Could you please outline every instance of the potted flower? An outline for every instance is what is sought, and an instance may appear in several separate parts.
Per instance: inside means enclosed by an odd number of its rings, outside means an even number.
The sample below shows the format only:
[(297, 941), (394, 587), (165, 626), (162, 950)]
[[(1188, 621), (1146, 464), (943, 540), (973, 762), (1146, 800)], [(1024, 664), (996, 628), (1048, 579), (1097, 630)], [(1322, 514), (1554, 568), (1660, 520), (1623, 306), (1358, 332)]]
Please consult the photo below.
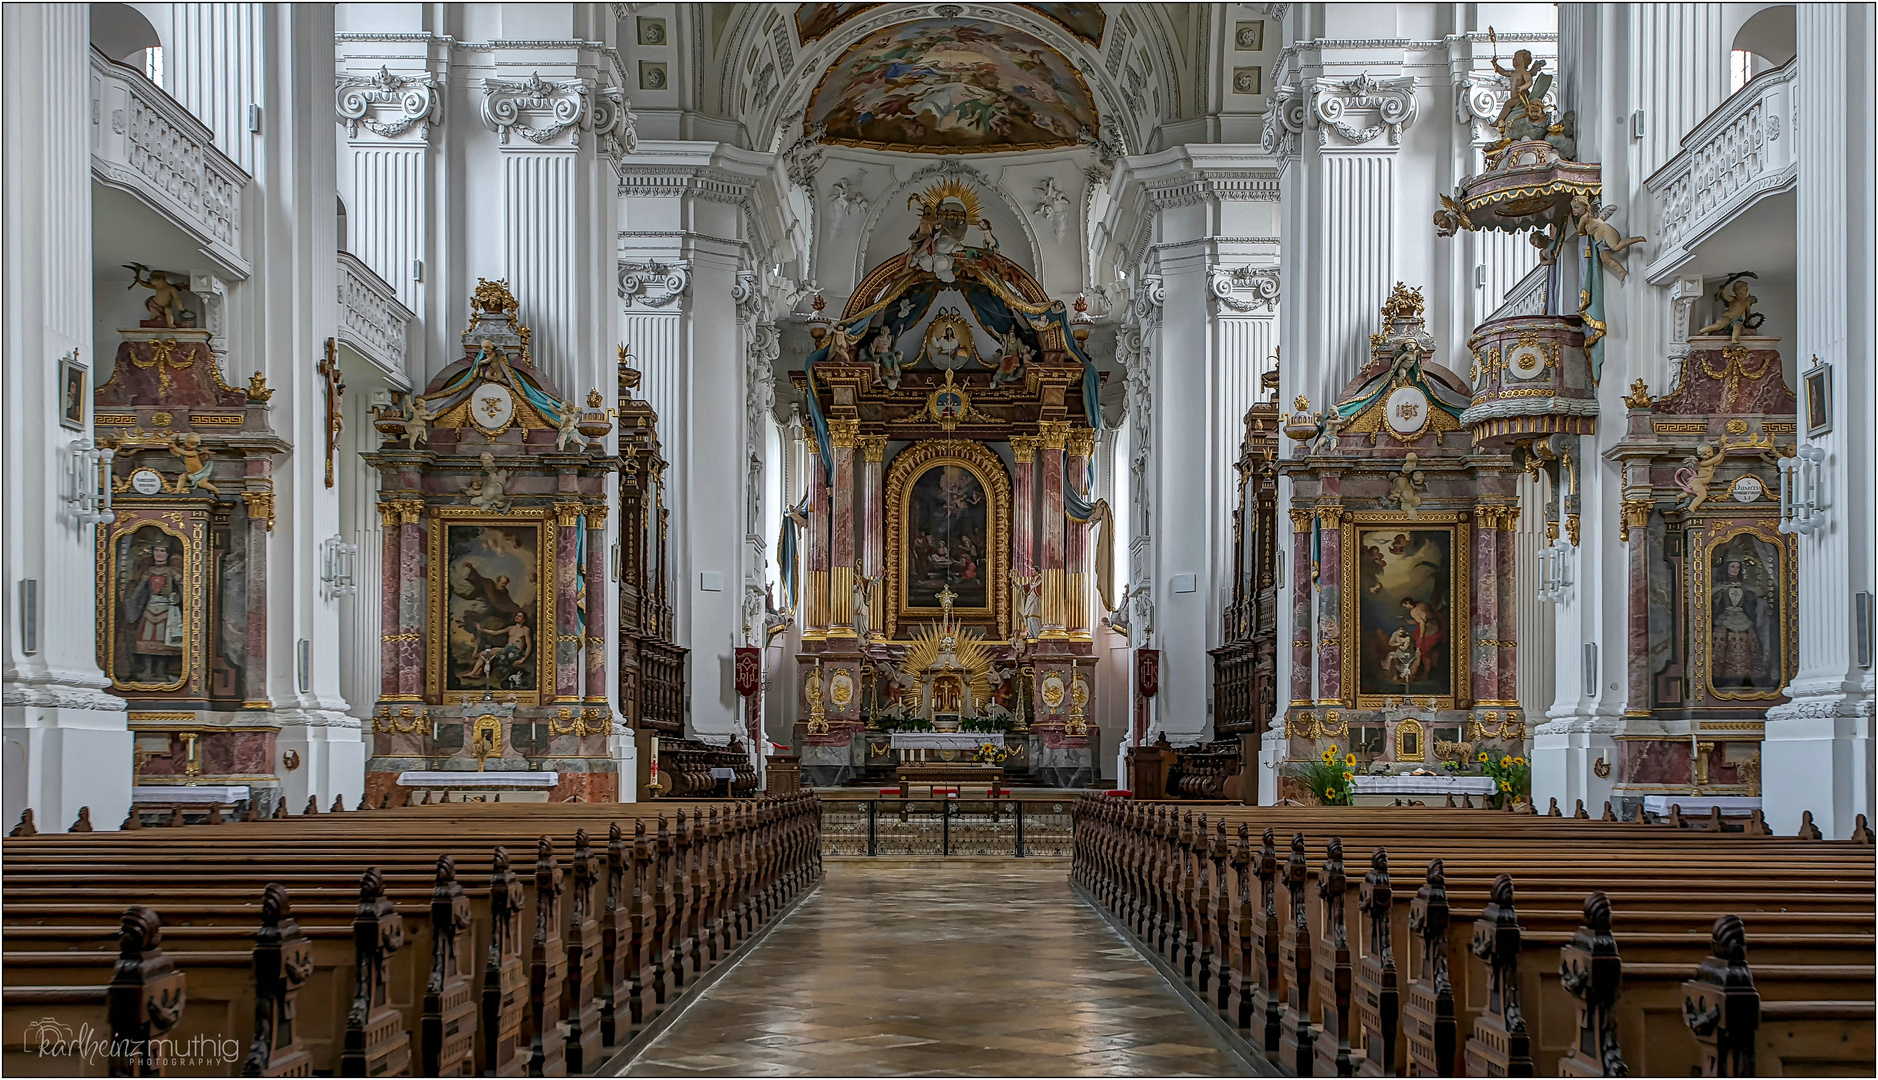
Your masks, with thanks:
[(1322, 805), (1341, 806), (1351, 805), (1354, 791), (1353, 780), (1358, 763), (1354, 754), (1345, 754), (1333, 743), (1320, 756), (1317, 762), (1294, 762), (1290, 770), (1292, 775), (1305, 781), (1312, 794)]
[(1509, 802), (1530, 801), (1531, 782), (1530, 765), (1523, 756), (1503, 754), (1496, 762), (1489, 753), (1481, 752), (1478, 757), (1483, 773), (1494, 780), (1495, 790), (1490, 797), (1491, 807), (1502, 810)]

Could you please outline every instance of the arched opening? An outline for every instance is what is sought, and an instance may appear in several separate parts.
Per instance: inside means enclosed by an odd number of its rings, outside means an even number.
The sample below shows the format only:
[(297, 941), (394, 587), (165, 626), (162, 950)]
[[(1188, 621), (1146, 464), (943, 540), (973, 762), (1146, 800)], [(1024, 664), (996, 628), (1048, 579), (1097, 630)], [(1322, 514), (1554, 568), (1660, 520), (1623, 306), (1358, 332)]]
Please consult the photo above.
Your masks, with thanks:
[(164, 86), (164, 66), (162, 41), (155, 28), (143, 14), (127, 4), (117, 3), (95, 3), (90, 6), (90, 43), (108, 58), (141, 70), (155, 85)]
[(1730, 91), (1737, 91), (1758, 75), (1782, 66), (1795, 55), (1795, 7), (1791, 5), (1777, 5), (1758, 12), (1745, 23), (1736, 34), (1731, 48), (1730, 65)]
[(347, 209), (342, 197), (337, 197), (337, 211), (336, 234), (338, 250), (344, 252), (349, 250), (348, 241), (348, 216)]

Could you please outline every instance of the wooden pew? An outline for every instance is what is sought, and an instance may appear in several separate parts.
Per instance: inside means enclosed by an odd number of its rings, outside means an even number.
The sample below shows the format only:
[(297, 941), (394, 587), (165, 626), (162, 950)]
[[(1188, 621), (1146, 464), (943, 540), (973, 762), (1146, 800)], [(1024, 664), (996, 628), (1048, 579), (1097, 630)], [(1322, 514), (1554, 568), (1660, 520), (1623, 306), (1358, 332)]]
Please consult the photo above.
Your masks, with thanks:
[[(1864, 1068), (1869, 1071), (1871, 965), (1843, 963), (1849, 950), (1867, 959), (1872, 951), (1872, 848), (1861, 844), (1808, 842), (1742, 833), (1718, 834), (1484, 811), (1215, 808), (1205, 830), (1181, 808), (1089, 797), (1078, 804), (1074, 878), (1151, 946), (1177, 960), (1186, 927), (1230, 907), (1237, 941), (1217, 932), (1201, 946), (1233, 959), (1221, 979), (1236, 986), (1238, 1010), (1222, 1007), (1257, 1050), (1289, 1071), (1381, 1075), (1409, 1066), (1426, 1073), (1520, 1071), (1530, 1057), (1539, 1071), (1602, 1060), (1603, 1044), (1621, 1027), (1649, 1058), (1651, 1073), (1680, 1073), (1697, 1067), (1693, 1042), (1653, 1037), (1660, 1028), (1680, 1028), (1681, 984), (1710, 946), (1690, 924), (1733, 906), (1757, 926), (1769, 972), (1786, 996), (1822, 989), (1830, 1006), (1794, 1006), (1812, 1024), (1849, 1012), (1864, 1016)], [(1572, 964), (1608, 969), (1601, 928), (1585, 899), (1601, 885), (1619, 913), (1615, 939), (1625, 942), (1623, 996), (1606, 1001)], [(1271, 835), (1255, 850), (1249, 834), (1268, 821), (1315, 841), (1326, 854), (1312, 891), (1294, 870), (1297, 858), (1277, 862)], [(1212, 890), (1187, 884), (1201, 869), (1186, 853), (1207, 854), (1232, 833), (1230, 895), (1218, 897), (1226, 875), (1214, 869)], [(1352, 910), (1335, 837), (1371, 851), (1371, 866)], [(1391, 855), (1414, 867), (1447, 856), (1411, 894), (1389, 882)], [(1314, 946), (1315, 990), (1307, 985), (1288, 938)], [(1337, 933), (1350, 920), (1362, 931), (1345, 968), (1336, 954)], [(1308, 1066), (1296, 1053), (1307, 1037), (1321, 1051)], [(1280, 888), (1289, 925), (1273, 929)], [(1345, 970), (1352, 980), (1349, 1006), (1336, 990)], [(1268, 956), (1276, 932), (1282, 956)], [(1844, 1060), (1842, 1049), (1816, 1065)], [(1299, 900), (1308, 916), (1298, 931)]]
[[(691, 961), (692, 975), (745, 937), (818, 876), (819, 805), (806, 794), (756, 803), (591, 805), (562, 809), (495, 804), (308, 816), (244, 825), (8, 840), (6, 865), (9, 992), (16, 980), (17, 937), (56, 943), (60, 963), (100, 959), (97, 904), (71, 903), (73, 893), (132, 888), (187, 916), (186, 933), (227, 971), (217, 977), (221, 1020), (238, 1013), (251, 1018), (266, 1075), (292, 1075), (303, 1058), (344, 1074), (420, 1068), (425, 1075), (557, 1071), (556, 1061), (578, 1053), (586, 1070), (653, 1014), (638, 1000), (651, 954)], [(489, 839), (538, 843), (533, 891), (513, 872), (500, 845), (490, 886), (464, 888), (455, 871), (463, 857), (490, 865)], [(648, 888), (678, 891), (692, 918), (691, 953), (647, 911)], [(584, 826), (603, 820), (609, 824), (604, 911), (596, 892), (602, 874)], [(347, 874), (356, 882), (368, 862), (356, 904), (333, 904)], [(547, 829), (561, 837), (573, 830), (573, 860), (556, 859)], [(288, 908), (289, 887), (315, 901)], [(630, 843), (618, 823), (634, 817)], [(532, 924), (531, 940), (522, 945), (519, 927)], [(663, 855), (655, 850), (660, 832), (671, 846)], [(558, 875), (564, 892), (542, 887)], [(278, 960), (261, 956), (270, 939)], [(237, 963), (250, 977), (230, 978)]]

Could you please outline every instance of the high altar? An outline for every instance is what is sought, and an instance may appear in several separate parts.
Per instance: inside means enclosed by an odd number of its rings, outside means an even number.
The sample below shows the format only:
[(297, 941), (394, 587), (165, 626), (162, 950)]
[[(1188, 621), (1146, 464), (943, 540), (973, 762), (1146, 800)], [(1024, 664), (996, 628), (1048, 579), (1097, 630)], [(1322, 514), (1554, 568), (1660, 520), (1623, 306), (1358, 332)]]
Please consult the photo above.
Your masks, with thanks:
[(944, 178), (919, 195), (920, 223), (906, 250), (870, 270), (838, 319), (827, 320), (819, 297), (811, 330), (818, 348), (791, 378), (807, 399), (815, 433), (808, 497), (785, 524), (784, 554), (799, 548), (798, 563), (784, 566), (785, 580), (796, 580), (803, 634), (798, 661), (806, 720), (796, 728), (805, 780), (827, 786), (895, 762), (888, 728), (999, 727), (1012, 734), (1006, 770), (1054, 786), (1078, 786), (1091, 779), (1096, 573), (1108, 565), (1094, 551), (1106, 505), (1088, 503), (1100, 378), (1083, 351), (1084, 317), (1049, 299), (1030, 273), (1000, 255), (969, 184)]

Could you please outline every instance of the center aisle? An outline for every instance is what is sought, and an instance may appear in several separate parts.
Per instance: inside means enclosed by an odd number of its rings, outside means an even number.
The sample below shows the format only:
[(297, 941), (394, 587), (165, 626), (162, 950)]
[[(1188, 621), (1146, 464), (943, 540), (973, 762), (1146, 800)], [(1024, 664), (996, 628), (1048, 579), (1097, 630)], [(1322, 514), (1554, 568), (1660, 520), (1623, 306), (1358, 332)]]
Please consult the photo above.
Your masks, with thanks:
[(1245, 1075), (1248, 1068), (1142, 957), (1070, 892), (1066, 868), (957, 863), (905, 869), (830, 860), (823, 885), (640, 1055), (623, 1076), (815, 1075)]

